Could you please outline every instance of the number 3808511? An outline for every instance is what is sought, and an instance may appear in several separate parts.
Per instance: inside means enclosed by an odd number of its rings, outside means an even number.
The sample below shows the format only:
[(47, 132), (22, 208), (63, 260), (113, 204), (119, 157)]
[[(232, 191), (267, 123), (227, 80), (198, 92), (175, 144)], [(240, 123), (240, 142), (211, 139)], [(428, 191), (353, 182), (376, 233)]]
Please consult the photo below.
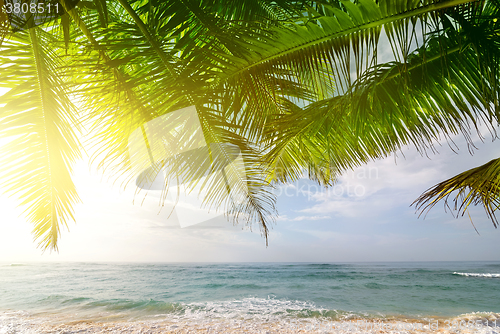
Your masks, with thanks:
[(58, 14), (60, 10), (60, 7), (59, 3), (21, 3), (18, 2), (14, 3), (6, 3), (5, 5), (7, 14), (29, 14), (27, 13), (36, 14)]

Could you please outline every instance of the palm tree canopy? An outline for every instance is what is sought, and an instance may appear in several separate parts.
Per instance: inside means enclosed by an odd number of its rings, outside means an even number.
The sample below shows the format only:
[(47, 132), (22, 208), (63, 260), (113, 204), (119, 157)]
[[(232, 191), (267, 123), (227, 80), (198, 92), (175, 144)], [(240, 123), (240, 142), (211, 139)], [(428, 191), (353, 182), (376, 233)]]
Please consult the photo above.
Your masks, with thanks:
[[(13, 33), (8, 26), (4, 7), (0, 17), (0, 87), (11, 89), (0, 98), (0, 137), (9, 140), (0, 157), (0, 173), (7, 193), (18, 197), (34, 227), (34, 235), (43, 249), (56, 249), (61, 226), (74, 219), (72, 206), (80, 200), (71, 178), (72, 166), (81, 155), (80, 130), (90, 128), (96, 152), (94, 158), (100, 168), (130, 182), (137, 174), (137, 167), (131, 163), (128, 140), (137, 128), (146, 133), (147, 124), (180, 109), (194, 106), (208, 154), (190, 154), (148, 161), (157, 165), (153, 172), (169, 167), (164, 192), (171, 181), (180, 177), (192, 188), (216, 163), (227, 165), (221, 157), (231, 159), (235, 146), (244, 160), (244, 173), (229, 169), (224, 177), (239, 186), (228, 189), (221, 178), (213, 178), (201, 185), (206, 189), (205, 205), (225, 208), (229, 218), (250, 225), (258, 224), (265, 238), (276, 214), (272, 189), (273, 184), (299, 179), (306, 170), (310, 178), (330, 186), (341, 173), (372, 160), (386, 156), (408, 144), (423, 152), (430, 150), (434, 141), (461, 133), (467, 138), (484, 122), (494, 134), (499, 115), (500, 8), (498, 1), (442, 0), (360, 0), (296, 1), (242, 0), (229, 2), (220, 0), (113, 0), (80, 1), (74, 9), (70, 1), (61, 2), (67, 13), (43, 25)], [(478, 174), (492, 176), (480, 169), (437, 187), (432, 193), (441, 199), (443, 194), (473, 184), (474, 193), (465, 199), (484, 203), (491, 217), (498, 208), (499, 187), (478, 185)], [(378, 56), (381, 36), (386, 36), (395, 60), (388, 62)], [(241, 199), (236, 202), (228, 200), (235, 195)]]

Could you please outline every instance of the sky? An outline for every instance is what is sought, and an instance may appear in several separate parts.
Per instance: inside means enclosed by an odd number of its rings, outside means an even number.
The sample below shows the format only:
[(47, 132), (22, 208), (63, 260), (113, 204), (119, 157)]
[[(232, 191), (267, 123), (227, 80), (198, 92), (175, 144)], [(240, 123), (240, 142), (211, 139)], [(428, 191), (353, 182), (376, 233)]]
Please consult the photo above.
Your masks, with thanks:
[(277, 188), (279, 217), (271, 229), (268, 248), (256, 225), (252, 231), (225, 223), (199, 225), (183, 228), (169, 220), (170, 210), (159, 209), (159, 191), (150, 191), (141, 206), (143, 196), (135, 196), (135, 186), (124, 190), (107, 182), (83, 160), (77, 163), (74, 177), (82, 202), (75, 207), (77, 224), (69, 222), (69, 230), (63, 229), (58, 252), (42, 252), (33, 241), (30, 224), (21, 217), (22, 210), (8, 197), (0, 194), (0, 210), (2, 217), (0, 224), (0, 262), (68, 261), (101, 262), (336, 262), (395, 261), (461, 261), (500, 260), (500, 231), (494, 228), (481, 207), (472, 208), (470, 212), (480, 236), (476, 232), (467, 216), (456, 219), (439, 204), (424, 218), (418, 216), (410, 205), (420, 194), (433, 185), (467, 169), (483, 164), (499, 156), (499, 143), (487, 136), (484, 142), (478, 141), (474, 155), (470, 155), (463, 139), (459, 137), (454, 139), (459, 148), (457, 155), (445, 144), (438, 148), (439, 154), (423, 157), (413, 148), (405, 148), (397, 156), (375, 161), (344, 175), (334, 187), (326, 191), (307, 179)]
[[(419, 217), (411, 203), (430, 187), (465, 170), (481, 165), (500, 156), (500, 140), (493, 141), (486, 131), (484, 143), (476, 137), (476, 150), (470, 154), (462, 136), (453, 139), (458, 148), (452, 150), (445, 141), (437, 145), (438, 154), (422, 156), (413, 147), (405, 147), (397, 155), (372, 162), (342, 176), (334, 187), (325, 190), (305, 179), (276, 189), (279, 216), (269, 232), (269, 247), (256, 225), (252, 231), (218, 221), (181, 228), (179, 221), (172, 221), (169, 208), (159, 209), (159, 191), (150, 191), (145, 199), (135, 195), (135, 186), (124, 189), (105, 181), (102, 176), (89, 168), (87, 160), (79, 161), (75, 167), (74, 179), (82, 202), (75, 207), (76, 223), (70, 222), (67, 229), (63, 229), (58, 252), (42, 252), (33, 240), (30, 225), (23, 217), (14, 200), (2, 194), (0, 185), (0, 261), (13, 263), (38, 261), (133, 262), (351, 262), (386, 261), (500, 261), (500, 229), (495, 229), (481, 206), (469, 210), (479, 236), (475, 230), (468, 216), (455, 218), (439, 203), (424, 217)], [(384, 61), (391, 60), (392, 50), (387, 45), (380, 54)]]

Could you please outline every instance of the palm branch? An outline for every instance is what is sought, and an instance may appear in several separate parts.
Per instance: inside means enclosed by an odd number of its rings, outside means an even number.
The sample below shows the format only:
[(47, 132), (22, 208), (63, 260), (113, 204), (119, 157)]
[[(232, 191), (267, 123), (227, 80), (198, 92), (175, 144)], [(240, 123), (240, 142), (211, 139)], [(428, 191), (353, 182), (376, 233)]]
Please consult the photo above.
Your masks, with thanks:
[[(489, 3), (462, 8), (450, 8), (443, 11), (438, 26), (428, 28), (425, 44), (405, 56), (406, 60), (372, 65), (352, 83), (344, 94), (323, 99), (281, 117), (270, 124), (269, 130), (272, 141), (270, 145), (267, 160), (281, 171), (274, 176), (281, 182), (300, 177), (302, 169), (308, 169), (315, 179), (331, 183), (339, 173), (365, 163), (370, 160), (384, 157), (406, 145), (413, 145), (423, 153), (443, 136), (447, 138), (461, 132), (471, 144), (469, 130), (477, 128), (479, 123), (494, 124), (498, 119), (498, 110), (500, 91), (498, 87), (500, 46), (498, 36), (498, 23), (492, 19), (498, 15), (498, 5)], [(449, 16), (454, 17), (456, 26), (449, 22)], [(394, 50), (398, 43), (392, 39)], [(339, 76), (338, 81), (349, 81)], [(314, 163), (313, 155), (319, 158)], [(494, 133), (494, 126), (489, 129)]]
[(0, 105), (4, 104), (0, 114), (0, 137), (10, 142), (2, 147), (0, 160), (2, 185), (7, 194), (16, 196), (22, 206), (26, 208), (25, 212), (27, 217), (34, 225), (33, 234), (42, 249), (56, 249), (61, 227), (74, 218), (73, 213), (73, 205), (80, 201), (71, 177), (73, 162), (80, 157), (80, 147), (75, 134), (79, 126), (76, 109), (64, 91), (63, 84), (59, 77), (59, 64), (64, 56), (62, 48), (56, 49), (51, 48), (56, 31), (47, 32), (37, 27), (28, 31), (18, 32), (3, 43), (0, 52), (0, 62), (3, 66), (0, 86), (11, 90), (0, 97)]
[[(500, 206), (500, 159), (494, 159), (484, 165), (468, 170), (438, 184), (427, 190), (416, 200), (412, 203), (421, 214), (429, 210), (436, 205), (439, 201), (443, 200), (445, 207), (457, 212), (457, 217), (466, 213), (470, 205), (482, 205), (495, 227), (498, 227), (498, 220), (495, 215)], [(450, 199), (453, 203), (453, 207), (450, 208), (449, 203)]]
[[(138, 127), (155, 117), (167, 114), (173, 110), (195, 104), (203, 129), (203, 133), (208, 144), (228, 142), (238, 146), (244, 154), (245, 164), (248, 168), (244, 179), (238, 180), (247, 184), (244, 196), (246, 204), (238, 205), (246, 217), (260, 223), (263, 233), (267, 238), (269, 212), (273, 210), (273, 202), (269, 191), (262, 188), (269, 186), (260, 173), (255, 172), (259, 165), (251, 159), (258, 157), (244, 139), (230, 130), (235, 125), (226, 121), (212, 104), (200, 100), (200, 91), (192, 90), (192, 86), (199, 84), (194, 78), (183, 80), (183, 64), (187, 61), (174, 55), (179, 51), (163, 47), (164, 43), (150, 28), (161, 29), (161, 25), (153, 25), (145, 20), (156, 18), (147, 14), (143, 20), (128, 3), (122, 1), (121, 6), (110, 10), (109, 17), (112, 19), (126, 12), (130, 15), (130, 21), (116, 18), (117, 23), (105, 31), (108, 45), (102, 45), (92, 36), (92, 46), (98, 50), (102, 47), (109, 51), (105, 55), (99, 54), (98, 58), (104, 58), (107, 66), (101, 73), (102, 77), (80, 88), (86, 97), (91, 90), (93, 103), (89, 103), (89, 114), (97, 118), (96, 128), (103, 129), (100, 143), (108, 143), (106, 161), (114, 163), (121, 158), (120, 170), (128, 167), (126, 138)], [(199, 166), (206, 166), (200, 159), (192, 159), (188, 164), (182, 159), (177, 160), (178, 170), (169, 177), (176, 178), (182, 173), (184, 179), (190, 180), (187, 185), (192, 185), (207, 172)], [(206, 200), (212, 200), (214, 205), (221, 205), (228, 193), (220, 181), (203, 185), (209, 188)], [(109, 86), (118, 78), (122, 83), (114, 90), (102, 90), (102, 87)], [(193, 14), (188, 11), (185, 20), (189, 20), (189, 15), (199, 19), (200, 13)], [(222, 44), (219, 34), (213, 34), (217, 37), (213, 43)], [(202, 48), (213, 42), (202, 40)], [(133, 103), (126, 103), (127, 107), (121, 106), (133, 96)], [(167, 42), (173, 37), (168, 35), (163, 37)], [(165, 191), (170, 182), (166, 180)], [(174, 11), (172, 15), (178, 15), (179, 11)], [(82, 72), (84, 76), (89, 76), (88, 72)], [(228, 146), (221, 145), (222, 151)], [(128, 91), (122, 93), (124, 87)], [(233, 213), (235, 208), (229, 208)], [(207, 17), (204, 21), (211, 21)], [(137, 113), (137, 109), (144, 111)]]
[[(409, 55), (406, 62), (393, 62), (372, 67), (355, 82), (346, 94), (319, 101), (293, 114), (287, 115), (275, 123), (282, 140), (270, 147), (269, 159), (276, 167), (275, 178), (283, 182), (300, 177), (302, 170), (307, 168), (314, 179), (324, 184), (331, 184), (339, 174), (374, 159), (385, 157), (388, 152), (399, 150), (402, 145), (413, 145), (424, 154), (443, 136), (450, 142), (453, 135), (460, 133), (464, 135), (470, 147), (474, 145), (470, 136), (472, 130), (480, 135), (479, 124), (485, 124), (495, 139), (498, 120), (500, 91), (498, 83), (500, 46), (498, 21), (499, 7), (497, 2), (489, 2), (477, 8), (452, 8), (445, 11), (446, 16), (440, 22), (445, 29), (429, 34), (426, 44)], [(458, 176), (438, 185), (424, 194), (415, 202), (420, 210), (429, 209), (440, 199), (448, 198), (450, 192), (458, 186), (456, 182), (463, 180)], [(493, 198), (498, 198), (498, 188), (482, 188), (482, 196), (471, 192), (462, 203), (463, 213), (470, 203), (482, 203), (495, 226)], [(483, 178), (495, 182), (494, 174), (488, 173), (485, 168), (480, 167), (473, 170), (476, 178), (483, 173)], [(319, 151), (324, 156), (316, 162), (311, 156), (320, 157)], [(460, 196), (466, 191), (462, 186)]]

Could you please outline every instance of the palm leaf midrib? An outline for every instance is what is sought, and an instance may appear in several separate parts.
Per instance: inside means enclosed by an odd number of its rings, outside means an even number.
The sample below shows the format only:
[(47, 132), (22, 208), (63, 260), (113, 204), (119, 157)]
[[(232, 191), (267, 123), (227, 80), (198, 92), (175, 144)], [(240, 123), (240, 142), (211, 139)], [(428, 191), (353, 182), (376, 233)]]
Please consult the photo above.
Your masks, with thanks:
[(292, 54), (298, 51), (301, 51), (340, 37), (349, 35), (356, 32), (363, 31), (378, 27), (381, 27), (389, 23), (402, 20), (431, 12), (467, 3), (478, 1), (476, 0), (451, 0), (447, 1), (431, 4), (415, 9), (383, 18), (379, 20), (369, 22), (323, 36), (306, 43), (298, 45), (262, 58), (251, 63), (231, 73), (217, 82), (225, 81), (242, 73), (250, 70), (260, 65)]
[(53, 178), (54, 176), (52, 172), (51, 151), (49, 148), (49, 140), (47, 132), (49, 127), (47, 123), (47, 118), (46, 111), (47, 113), (46, 99), (47, 101), (46, 92), (51, 88), (45, 86), (44, 72), (42, 66), (42, 62), (40, 50), (38, 43), (39, 41), (36, 33), (36, 29), (29, 29), (29, 34), (33, 52), (33, 56), (37, 73), (40, 99), (41, 111), (44, 124), (43, 129), (43, 138), (46, 149), (46, 154), (47, 164), (46, 169), (48, 174), (47, 176), (49, 184), (50, 200), (50, 210), (51, 214), (50, 221), (50, 243), (53, 248), (57, 249), (58, 227), (57, 211), (55, 207), (54, 192), (56, 190), (53, 184)]

